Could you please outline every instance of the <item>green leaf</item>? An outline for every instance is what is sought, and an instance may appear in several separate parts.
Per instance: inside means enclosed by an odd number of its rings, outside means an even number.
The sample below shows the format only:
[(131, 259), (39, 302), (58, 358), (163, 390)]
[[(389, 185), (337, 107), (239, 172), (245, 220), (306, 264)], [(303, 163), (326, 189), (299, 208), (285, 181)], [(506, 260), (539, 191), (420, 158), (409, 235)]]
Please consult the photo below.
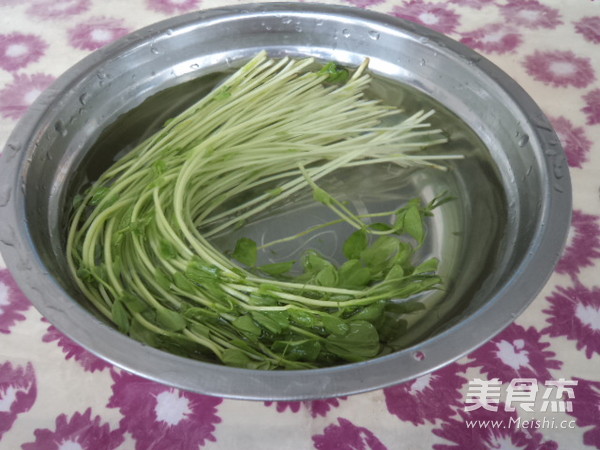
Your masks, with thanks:
[(247, 368), (251, 363), (251, 359), (242, 350), (235, 348), (227, 348), (222, 353), (221, 359), (224, 364), (228, 366), (243, 368)]
[(417, 301), (408, 301), (404, 302), (399, 302), (401, 303), (393, 302), (387, 306), (387, 310), (396, 314), (405, 314), (423, 310), (427, 307), (422, 303)]
[(442, 205), (451, 201), (456, 200), (456, 197), (450, 195), (446, 192), (443, 192), (432, 199), (432, 201), (428, 204), (427, 209), (430, 212), (434, 209)]
[(437, 271), (439, 260), (434, 257), (427, 260), (419, 265), (414, 269), (413, 274), (430, 273)]
[(251, 305), (256, 306), (274, 306), (278, 304), (277, 299), (273, 295), (261, 293), (259, 291), (254, 293), (250, 294), (249, 301)]
[(372, 273), (375, 274), (385, 270), (388, 265), (393, 262), (394, 257), (396, 256), (400, 247), (400, 242), (395, 236), (381, 236), (369, 247), (362, 252), (361, 253), (361, 261), (370, 268)]
[(148, 329), (141, 323), (134, 319), (131, 323), (129, 330), (129, 336), (134, 339), (144, 344), (155, 347), (157, 346), (157, 335), (152, 331)]
[(393, 228), (388, 224), (379, 222), (368, 225), (368, 228), (374, 231), (381, 231), (386, 232), (391, 230)]
[(290, 271), (293, 267), (297, 261), (289, 261), (287, 262), (276, 263), (259, 266), (258, 269), (270, 275), (275, 276), (281, 275), (286, 273)]
[(140, 313), (144, 311), (148, 308), (147, 304), (140, 298), (132, 294), (128, 293), (123, 293), (119, 300), (126, 305), (129, 310), (135, 313)]
[(364, 307), (350, 317), (349, 320), (353, 321), (356, 320), (362, 320), (366, 321), (371, 322), (378, 320), (383, 313), (387, 303), (389, 303), (385, 301), (380, 301)]
[(373, 325), (366, 321), (357, 321), (350, 322), (348, 334), (342, 336), (333, 334), (327, 337), (325, 347), (328, 351), (347, 361), (354, 362), (361, 361), (373, 357), (378, 353), (380, 348), (379, 337), (377, 331)]
[(246, 265), (246, 266), (253, 267), (256, 265), (257, 257), (257, 246), (256, 242), (251, 239), (247, 238), (241, 238), (237, 241), (232, 257), (239, 262)]
[(162, 258), (168, 259), (172, 259), (176, 258), (178, 254), (176, 249), (174, 245), (169, 241), (165, 239), (161, 239), (159, 245), (159, 253)]
[(167, 165), (165, 161), (163, 160), (158, 160), (152, 165), (152, 169), (155, 176), (156, 177), (157, 177), (163, 174), (167, 169)]
[(156, 320), (159, 325), (166, 330), (175, 332), (182, 330), (186, 327), (187, 323), (185, 319), (181, 313), (164, 308), (158, 308), (156, 311)]
[(255, 322), (267, 330), (274, 334), (278, 334), (289, 327), (288, 314), (284, 311), (274, 311), (264, 312), (252, 311), (251, 315)]
[(303, 263), (304, 267), (306, 271), (315, 275), (325, 268), (334, 268), (333, 264), (314, 250), (309, 250), (304, 254)]
[(92, 197), (89, 202), (90, 205), (95, 206), (101, 203), (103, 199), (107, 196), (110, 191), (110, 188), (105, 186), (98, 186), (94, 188), (93, 187), (92, 193), (93, 191)]
[(336, 269), (331, 265), (323, 268), (317, 273), (314, 279), (315, 283), (320, 286), (333, 287), (337, 286), (338, 282), (338, 274)]
[(413, 205), (408, 208), (404, 214), (403, 221), (403, 231), (411, 235), (420, 244), (422, 244), (425, 236), (425, 230), (423, 221), (423, 217), (420, 210), (418, 206)]
[(177, 272), (173, 274), (173, 279), (175, 286), (184, 291), (191, 293), (197, 292), (197, 289), (193, 282), (188, 279), (182, 272)]
[(75, 195), (72, 202), (72, 206), (73, 210), (77, 210), (82, 204), (84, 199), (84, 195), (82, 194), (79, 194)]
[(202, 307), (188, 307), (183, 311), (183, 315), (186, 319), (191, 320), (202, 322), (208, 321), (218, 318), (218, 313), (215, 312)]
[(339, 67), (333, 62), (329, 62), (322, 67), (317, 74), (320, 75), (327, 75), (325, 81), (329, 83), (342, 84), (346, 82), (350, 77), (349, 71), (343, 67)]
[(188, 265), (185, 272), (186, 277), (187, 277), (194, 282), (199, 284), (203, 284), (209, 282), (214, 282), (218, 280), (222, 271), (216, 266), (207, 263), (201, 260), (192, 260)]
[(304, 339), (303, 340), (293, 341), (275, 341), (271, 347), (272, 351), (285, 357), (288, 360), (295, 361), (300, 360), (314, 362), (318, 357), (322, 347), (320, 343), (316, 340)]
[(358, 259), (362, 251), (366, 249), (368, 245), (368, 237), (366, 231), (363, 229), (353, 232), (345, 242), (343, 246), (343, 252), (347, 259)]
[(162, 288), (166, 290), (170, 290), (173, 282), (171, 278), (162, 268), (158, 267), (155, 271), (154, 276), (155, 274), (155, 279), (158, 285)]
[(123, 333), (128, 333), (130, 326), (130, 321), (131, 317), (129, 313), (121, 301), (117, 300), (112, 305), (111, 310), (111, 314), (112, 320), (120, 331)]
[(211, 333), (209, 328), (206, 326), (202, 324), (195, 322), (191, 322), (188, 326), (191, 332), (199, 336), (206, 338), (210, 338)]
[(232, 322), (232, 325), (237, 329), (245, 333), (252, 335), (256, 337), (261, 336), (262, 330), (249, 315), (245, 315), (239, 317)]
[(325, 330), (329, 333), (341, 336), (347, 335), (350, 330), (349, 324), (342, 319), (335, 316), (326, 314), (319, 315), (319, 317)]
[(89, 283), (93, 283), (96, 281), (94, 277), (94, 276), (90, 270), (84, 267), (82, 267), (78, 269), (76, 273), (78, 278), (82, 281), (87, 284)]
[(410, 261), (414, 253), (414, 250), (412, 246), (406, 242), (399, 241), (399, 246), (398, 251), (394, 260), (394, 265), (400, 265), (406, 272), (410, 265)]
[(363, 266), (358, 259), (351, 259), (343, 264), (338, 271), (339, 277), (338, 286), (345, 288), (360, 288), (368, 285), (371, 279), (371, 273), (369, 269)]
[(310, 313), (303, 310), (295, 309), (290, 309), (289, 314), (290, 320), (294, 323), (302, 327), (307, 328), (313, 328), (316, 324), (316, 320), (314, 315)]

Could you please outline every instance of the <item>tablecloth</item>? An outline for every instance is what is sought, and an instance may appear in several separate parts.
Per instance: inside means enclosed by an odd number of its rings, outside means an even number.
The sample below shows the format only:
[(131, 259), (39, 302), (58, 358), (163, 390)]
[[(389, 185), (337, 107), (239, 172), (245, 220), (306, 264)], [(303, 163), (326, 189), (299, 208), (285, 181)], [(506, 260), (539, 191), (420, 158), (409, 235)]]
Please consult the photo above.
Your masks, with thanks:
[[(374, 449), (569, 449), (600, 448), (600, 0), (346, 0), (339, 3), (382, 12), (424, 24), (468, 45), (489, 58), (524, 87), (551, 119), (567, 154), (574, 191), (574, 212), (566, 248), (549, 282), (528, 309), (498, 336), (467, 356), (435, 372), (403, 384), (348, 397), (292, 402), (258, 402), (218, 398), (182, 391), (147, 380), (114, 367), (77, 346), (43, 318), (21, 292), (6, 268), (0, 268), (0, 449), (104, 450), (109, 449)], [(234, 3), (230, 0), (0, 0), (0, 143), (5, 143), (13, 127), (37, 95), (67, 68), (92, 51), (136, 29), (173, 15)], [(483, 407), (472, 400), (482, 394), (502, 393), (501, 400)]]

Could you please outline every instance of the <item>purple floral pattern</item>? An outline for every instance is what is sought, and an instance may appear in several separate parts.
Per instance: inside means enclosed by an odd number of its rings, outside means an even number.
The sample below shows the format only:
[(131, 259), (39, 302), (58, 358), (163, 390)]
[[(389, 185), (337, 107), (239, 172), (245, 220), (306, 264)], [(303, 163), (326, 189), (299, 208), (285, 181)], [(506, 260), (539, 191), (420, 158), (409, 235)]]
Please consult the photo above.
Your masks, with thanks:
[(438, 419), (446, 420), (455, 414), (455, 408), (461, 406), (463, 395), (460, 389), (468, 380), (459, 374), (465, 370), (465, 366), (455, 363), (436, 371), (422, 376), (412, 381), (384, 389), (384, 394), (388, 411), (403, 421), (409, 421), (416, 425), (420, 425), (429, 422), (434, 423)]
[(592, 16), (583, 18), (575, 23), (575, 27), (576, 31), (580, 34), (588, 41), (595, 44), (600, 44), (600, 16)]
[(533, 327), (527, 329), (517, 324), (510, 324), (503, 332), (481, 347), (470, 354), (470, 366), (479, 367), (482, 373), (486, 374), (488, 379), (498, 378), (501, 382), (509, 382), (515, 378), (535, 378), (541, 381), (545, 381), (553, 378), (551, 369), (560, 370), (562, 363), (554, 359), (555, 353), (546, 349), (551, 345), (541, 341), (542, 334)]
[(552, 86), (559, 87), (564, 87), (571, 86), (581, 88), (586, 87), (595, 80), (595, 75), (589, 58), (584, 58), (576, 56), (572, 51), (535, 51), (534, 54), (527, 56), (524, 63), (525, 68), (530, 75), (537, 80)]
[(521, 34), (503, 24), (491, 24), (473, 31), (462, 34), (461, 42), (470, 47), (488, 53), (498, 53), (500, 54), (514, 51), (522, 42)]
[[(577, 386), (573, 387), (572, 412), (566, 413), (576, 418), (576, 425), (586, 429), (583, 435), (583, 443), (588, 446), (594, 447), (600, 449), (600, 382), (577, 378), (573, 379), (577, 382)], [(593, 428), (589, 429), (590, 425)]]
[(124, 440), (123, 433), (119, 430), (111, 430), (108, 423), (103, 423), (100, 416), (92, 417), (91, 407), (82, 414), (78, 412), (68, 419), (65, 414), (61, 414), (56, 418), (54, 430), (46, 429), (38, 429), (34, 432), (36, 439), (34, 442), (23, 444), (22, 450), (62, 450), (71, 449), (92, 450), (96, 449), (111, 450), (117, 449)]
[[(357, 396), (306, 401), (266, 402), (248, 412), (245, 403), (184, 392), (124, 373), (79, 346), (37, 315), (4, 266), (0, 265), (0, 348), (4, 349), (4, 358), (0, 358), (0, 448), (83, 450), (135, 448), (144, 449), (228, 448), (238, 429), (259, 428), (266, 447), (278, 446), (267, 426), (310, 430), (308, 442), (285, 442), (291, 447), (362, 450), (405, 447), (467, 450), (495, 448), (549, 449), (562, 448), (600, 448), (600, 377), (593, 372), (600, 357), (600, 283), (595, 275), (600, 267), (600, 211), (597, 204), (600, 183), (595, 175), (598, 168), (597, 135), (600, 130), (600, 69), (596, 53), (600, 46), (600, 0), (570, 2), (531, 0), (333, 0), (337, 3), (388, 12), (447, 34), (487, 56), (517, 80), (548, 113), (567, 156), (574, 183), (575, 210), (565, 250), (547, 287), (530, 307), (529, 313), (471, 354), (454, 363), (406, 383)], [(138, 0), (118, 9), (101, 0), (0, 0), (0, 10), (7, 24), (0, 33), (0, 129), (5, 130), (4, 139), (35, 98), (73, 62), (133, 30), (171, 16), (224, 4), (199, 0)], [(573, 409), (564, 415), (577, 427), (558, 430), (468, 428), (466, 422), (474, 419), (505, 420), (525, 417), (522, 410), (493, 412), (464, 409), (474, 379), (502, 378), (502, 390), (517, 377), (534, 378), (543, 389), (542, 382), (571, 377), (582, 373), (574, 390)], [(13, 141), (13, 155), (24, 148), (23, 142)], [(260, 448), (261, 442), (247, 439), (246, 448)], [(535, 416), (553, 418), (552, 412)], [(380, 44), (388, 45), (382, 33)]]
[(201, 0), (147, 0), (148, 7), (153, 10), (170, 15), (174, 14), (178, 14), (193, 10), (198, 8)]
[(571, 275), (573, 277), (580, 273), (582, 268), (593, 266), (596, 259), (600, 259), (600, 217), (586, 213), (576, 208), (573, 212), (570, 229), (567, 240), (566, 247), (556, 267), (558, 273)]
[(123, 25), (124, 21), (121, 19), (115, 19), (103, 17), (95, 17), (77, 25), (68, 31), (69, 39), (72, 46), (83, 50), (95, 50), (127, 34), (130, 30)]
[(450, 2), (458, 5), (473, 8), (478, 10), (485, 6), (493, 5), (495, 0), (450, 0)]
[(354, 6), (361, 8), (366, 8), (372, 6), (374, 6), (381, 3), (383, 3), (387, 0), (344, 0), (348, 3)]
[(548, 315), (547, 321), (549, 325), (542, 332), (552, 337), (563, 336), (576, 342), (576, 349), (584, 351), (588, 359), (600, 355), (600, 287), (594, 287), (589, 289), (580, 283), (576, 283), (573, 287), (559, 287), (547, 298), (551, 308), (542, 311)]
[(326, 427), (322, 434), (313, 436), (314, 447), (319, 450), (387, 450), (387, 447), (375, 436), (373, 432), (364, 427), (357, 426), (345, 418), (338, 418), (338, 424), (332, 424)]
[[(458, 410), (459, 419), (450, 419), (441, 424), (440, 428), (434, 429), (433, 433), (448, 442), (433, 445), (433, 450), (478, 450), (501, 449), (544, 450), (554, 450), (559, 447), (555, 441), (545, 441), (542, 433), (534, 429), (520, 429), (514, 425), (518, 418), (517, 411), (507, 412), (501, 403), (497, 411), (490, 411), (481, 407), (469, 412)], [(497, 427), (480, 425), (492, 421), (497, 421), (503, 425)]]
[(37, 386), (34, 369), (30, 362), (25, 367), (15, 366), (10, 362), (6, 362), (0, 365), (0, 441), (2, 438), (3, 434), (9, 430), (17, 419), (18, 415), (29, 411), (35, 402), (37, 395)]
[(38, 36), (31, 34), (14, 33), (6, 35), (0, 35), (0, 67), (5, 70), (10, 71), (15, 71), (21, 69), (34, 62), (39, 60), (44, 54), (48, 46), (48, 44)]
[(399, 17), (418, 23), (440, 32), (448, 34), (454, 32), (459, 23), (459, 15), (451, 8), (443, 4), (424, 3), (418, 0), (408, 0), (403, 2), (401, 6), (394, 7), (392, 14)]
[(112, 394), (107, 407), (118, 408), (123, 416), (120, 425), (122, 430), (130, 433), (136, 441), (136, 450), (184, 450), (205, 445), (207, 441), (215, 441), (214, 428), (221, 420), (217, 413), (217, 407), (223, 399), (178, 390), (125, 372), (121, 373), (115, 370), (112, 374), (113, 382)]
[(0, 269), (0, 333), (9, 334), (10, 330), (17, 322), (25, 320), (25, 317), (22, 313), (28, 310), (32, 305), (17, 285), (9, 271), (6, 269)]
[(41, 92), (49, 86), (54, 81), (54, 77), (44, 74), (37, 73), (32, 75), (15, 75), (13, 82), (9, 84), (0, 91), (0, 115), (5, 118), (17, 119), (21, 117)]
[(274, 402), (268, 401), (263, 404), (268, 407), (274, 404), (276, 405), (276, 410), (278, 413), (282, 413), (289, 409), (292, 413), (297, 413), (303, 408), (307, 409), (310, 413), (311, 417), (323, 416), (324, 418), (332, 409), (340, 406), (340, 400), (346, 400), (346, 397), (339, 397), (337, 398), (330, 398), (308, 401), (280, 401)]
[(586, 136), (585, 131), (582, 127), (575, 127), (568, 118), (562, 117), (551, 118), (552, 123), (566, 154), (569, 166), (573, 168), (582, 168), (582, 166), (588, 159), (588, 155), (591, 149), (592, 143)]
[(536, 0), (509, 0), (507, 4), (502, 7), (502, 13), (507, 21), (514, 24), (534, 29), (541, 28), (553, 29), (562, 23), (559, 11), (555, 9), (542, 4)]
[(112, 366), (112, 365), (97, 357), (80, 346), (67, 337), (55, 328), (54, 326), (50, 325), (42, 338), (43, 342), (51, 342), (56, 341), (58, 346), (60, 347), (65, 355), (65, 359), (69, 360), (72, 358), (87, 372), (101, 371)]
[(590, 92), (586, 94), (583, 99), (587, 105), (581, 109), (586, 114), (587, 118), (587, 125), (593, 125), (600, 124), (600, 89), (595, 89)]
[(32, 16), (47, 20), (56, 19), (63, 19), (74, 15), (78, 15), (90, 9), (91, 5), (91, 0), (34, 0), (28, 10), (28, 13)]

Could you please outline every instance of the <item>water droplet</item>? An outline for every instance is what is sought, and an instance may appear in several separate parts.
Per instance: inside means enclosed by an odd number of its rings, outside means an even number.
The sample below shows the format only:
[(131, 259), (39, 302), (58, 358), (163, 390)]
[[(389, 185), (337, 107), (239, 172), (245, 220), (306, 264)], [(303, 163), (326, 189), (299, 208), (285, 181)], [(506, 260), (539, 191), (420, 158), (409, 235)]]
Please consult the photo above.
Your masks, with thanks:
[(265, 25), (265, 29), (266, 31), (270, 31), (272, 30), (272, 26), (270, 25)]
[(517, 143), (519, 147), (523, 147), (527, 145), (529, 141), (529, 137), (527, 134), (523, 134), (519, 139)]
[(189, 67), (193, 70), (196, 70), (200, 68), (199, 64), (194, 63), (195, 64), (193, 64)]
[(54, 127), (55, 131), (59, 134), (64, 137), (65, 136), (68, 134), (67, 130), (62, 120), (58, 120), (55, 124)]
[(102, 80), (106, 78), (107, 78), (108, 75), (104, 72), (100, 70), (98, 71), (97, 71), (96, 75), (98, 79)]
[(156, 46), (152, 45), (151, 44), (150, 49), (151, 53), (155, 55), (161, 54), (160, 53), (160, 51)]
[(231, 66), (232, 60), (230, 57), (226, 57), (225, 60), (225, 62), (227, 66)]
[(425, 66), (426, 64), (426, 60), (422, 58), (421, 60), (420, 58), (420, 63), (419, 61), (420, 66)]
[(3, 226), (0, 231), (0, 242), (6, 246), (13, 247), (15, 246), (16, 238), (14, 230), (9, 226)]
[(481, 61), (481, 57), (477, 56), (472, 56), (474, 57), (468, 57), (467, 60), (467, 64), (471, 65), (479, 63)]
[(296, 25), (294, 28), (296, 32), (301, 33), (302, 31), (302, 27), (300, 25)]
[(80, 104), (83, 106), (85, 106), (87, 102), (89, 96), (88, 94), (84, 92), (84, 93), (80, 95), (79, 100)]
[(380, 36), (380, 33), (376, 31), (372, 30), (368, 32), (369, 37), (373, 40), (379, 40)]
[(3, 186), (1, 190), (0, 191), (0, 207), (5, 207), (8, 203), (10, 200), (12, 192), (12, 190), (10, 186)]
[(343, 29), (342, 32), (343, 37), (348, 38), (352, 35), (351, 34), (349, 30), (347, 29)]
[(4, 157), (6, 162), (7, 162), (11, 160), (19, 153), (21, 147), (20, 144), (14, 143), (11, 142), (6, 144), (5, 150), (3, 153), (3, 159)]
[(322, 26), (324, 22), (322, 19), (320, 19), (316, 21), (316, 26)]
[(556, 179), (562, 179), (564, 176), (564, 167), (562, 159), (554, 162), (553, 167), (553, 172)]
[(288, 17), (284, 17), (282, 20), (282, 23), (285, 24), (290, 24), (292, 22), (292, 18)]
[(166, 31), (166, 35), (169, 36), (173, 35), (174, 33), (175, 32), (171, 29), (167, 29)]

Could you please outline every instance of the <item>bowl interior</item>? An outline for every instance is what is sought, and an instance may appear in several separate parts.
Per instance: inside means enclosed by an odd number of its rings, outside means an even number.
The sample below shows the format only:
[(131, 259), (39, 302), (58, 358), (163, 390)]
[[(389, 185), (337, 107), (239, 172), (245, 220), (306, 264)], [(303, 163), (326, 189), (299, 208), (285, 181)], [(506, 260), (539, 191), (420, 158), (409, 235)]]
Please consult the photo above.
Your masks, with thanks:
[[(27, 125), (16, 132), (27, 152), (18, 170), (22, 187), (22, 212), (36, 265), (49, 274), (55, 299), (38, 286), (33, 301), (59, 328), (99, 355), (143, 375), (199, 392), (248, 398), (298, 398), (332, 396), (371, 389), (412, 378), (462, 355), (505, 327), (529, 303), (550, 272), (559, 250), (548, 247), (544, 234), (551, 210), (561, 207), (568, 223), (568, 178), (560, 145), (546, 119), (512, 82), (479, 56), (431, 31), (392, 18), (346, 8), (276, 4), (215, 10), (173, 19), (133, 34), (74, 66), (34, 106)], [(221, 368), (230, 380), (207, 382), (183, 373), (187, 368), (213, 366), (148, 349), (118, 334), (88, 304), (71, 281), (64, 254), (65, 230), (73, 196), (82, 186), (96, 178), (114, 159), (159, 128), (169, 118), (205, 94), (235, 68), (265, 48), (272, 56), (313, 57), (354, 67), (368, 56), (374, 80), (369, 93), (409, 112), (435, 108), (431, 123), (448, 133), (449, 143), (430, 150), (465, 154), (465, 159), (446, 162), (447, 170), (398, 170), (385, 166), (338, 174), (326, 182), (339, 196), (346, 196), (357, 210), (372, 212), (395, 208), (414, 196), (427, 201), (445, 190), (456, 199), (437, 209), (420, 256), (438, 255), (446, 290), (422, 296), (427, 309), (402, 319), (408, 331), (393, 343), (399, 352), (377, 361), (324, 370), (324, 384), (316, 388), (307, 377), (290, 385), (289, 374), (243, 374), (243, 369)], [(278, 233), (292, 234), (328, 217), (326, 209), (302, 202), (213, 241), (216, 246), (227, 250), (241, 234), (262, 241), (281, 237)], [(339, 237), (345, 231), (334, 229), (319, 238), (319, 250), (335, 260), (340, 254)], [(311, 242), (280, 248), (278, 254), (292, 256)], [(561, 247), (567, 229), (562, 218), (555, 238)], [(164, 365), (165, 373), (149, 368), (144, 355)], [(350, 366), (360, 366), (365, 376), (353, 380)], [(127, 348), (114, 351), (101, 334)], [(75, 322), (75, 316), (87, 317), (92, 326)], [(411, 357), (416, 350), (428, 356), (425, 361)], [(235, 379), (247, 376), (241, 387), (234, 387)], [(543, 264), (531, 261), (535, 256), (548, 260)], [(276, 261), (266, 253), (264, 262)], [(386, 369), (377, 374), (377, 363)]]

